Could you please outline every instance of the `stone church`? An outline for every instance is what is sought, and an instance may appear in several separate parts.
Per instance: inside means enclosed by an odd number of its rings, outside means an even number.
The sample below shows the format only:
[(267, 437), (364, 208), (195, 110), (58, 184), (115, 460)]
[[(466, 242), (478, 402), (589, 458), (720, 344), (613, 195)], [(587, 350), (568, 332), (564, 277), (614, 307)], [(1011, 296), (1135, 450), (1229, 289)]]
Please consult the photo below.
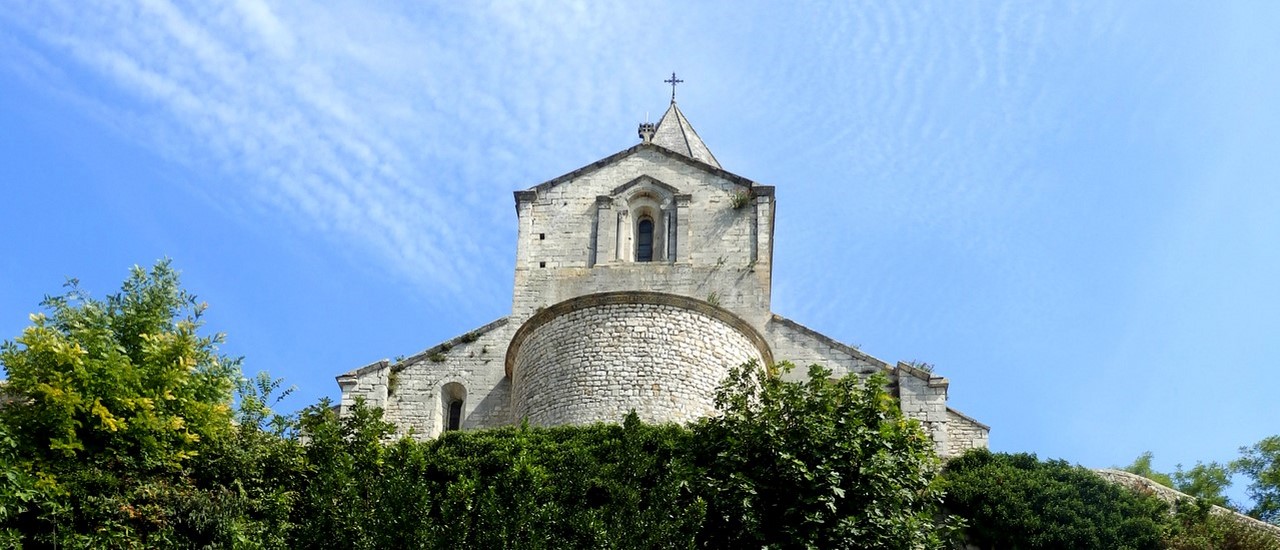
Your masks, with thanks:
[(360, 395), (403, 430), (428, 439), (448, 430), (506, 426), (526, 420), (533, 426), (619, 421), (631, 410), (649, 422), (688, 422), (714, 413), (713, 393), (729, 367), (753, 360), (766, 364), (786, 359), (802, 367), (818, 362), (834, 370), (836, 376), (886, 374), (905, 414), (920, 421), (944, 457), (987, 445), (989, 427), (947, 406), (948, 380), (905, 363), (890, 364), (770, 311), (776, 189), (724, 170), (674, 101), (674, 84), (671, 104), (659, 122), (639, 125), (639, 144), (513, 195), (519, 227), (511, 314), (402, 360), (377, 362), (337, 376), (344, 413)]

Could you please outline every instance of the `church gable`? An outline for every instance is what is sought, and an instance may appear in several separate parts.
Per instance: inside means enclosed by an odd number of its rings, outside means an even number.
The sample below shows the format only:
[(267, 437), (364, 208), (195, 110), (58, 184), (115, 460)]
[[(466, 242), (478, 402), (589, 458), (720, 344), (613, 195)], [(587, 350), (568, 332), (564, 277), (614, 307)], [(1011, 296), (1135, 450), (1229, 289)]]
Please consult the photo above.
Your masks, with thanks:
[(767, 313), (768, 279), (773, 216), (772, 189), (653, 144), (641, 144), (603, 161), (516, 194), (519, 235), (516, 265), (517, 291), (513, 311), (518, 317), (560, 301), (594, 292), (634, 289), (670, 292), (704, 300), (711, 299), (742, 307), (738, 312), (756, 319)]
[[(745, 216), (733, 216), (734, 211), (754, 211), (753, 198), (773, 195), (770, 188), (653, 145), (640, 145), (593, 165), (515, 194), (523, 246), (536, 239), (527, 258), (516, 258), (521, 263), (538, 261), (538, 267), (582, 267), (637, 260), (693, 263), (708, 260), (706, 235), (722, 240), (735, 234), (734, 224), (746, 226)], [(651, 255), (637, 256), (639, 225), (642, 220), (651, 220), (654, 238), (660, 240)], [(690, 231), (696, 223), (707, 231), (692, 231), (681, 241), (681, 212)], [(720, 250), (709, 261), (724, 261)], [(601, 215), (625, 218), (602, 220)]]

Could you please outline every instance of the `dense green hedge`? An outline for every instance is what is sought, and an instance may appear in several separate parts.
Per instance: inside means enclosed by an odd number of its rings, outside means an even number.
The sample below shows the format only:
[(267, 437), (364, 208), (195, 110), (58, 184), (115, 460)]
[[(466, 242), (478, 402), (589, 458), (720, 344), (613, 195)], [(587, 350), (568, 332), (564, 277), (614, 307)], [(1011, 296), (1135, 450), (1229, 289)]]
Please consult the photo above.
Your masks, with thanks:
[(983, 450), (975, 450), (949, 462), (943, 477), (947, 510), (968, 520), (967, 536), (970, 542), (984, 548), (1083, 548), (1148, 549), (1161, 548), (1162, 528), (1168, 516), (1165, 504), (1154, 497), (1143, 496), (1106, 481), (1089, 470), (1060, 461), (1041, 461), (1029, 454), (998, 454)]
[(1212, 503), (1208, 500), (1180, 501), (1171, 506), (1152, 495), (1142, 494), (1109, 482), (1085, 468), (1059, 460), (1040, 460), (1030, 454), (999, 454), (980, 448), (948, 462), (940, 481), (946, 494), (944, 509), (964, 519), (967, 526), (961, 539), (982, 548), (1031, 549), (1113, 548), (1118, 549), (1280, 550), (1280, 542), (1274, 535), (1255, 530), (1230, 517), (1210, 514)]
[(381, 420), (381, 412), (359, 403), (341, 419), (326, 402), (306, 409), (294, 422), (268, 416), (255, 392), (246, 392), (237, 424), (201, 442), (179, 469), (139, 470), (129, 462), (97, 464), (90, 453), (55, 462), (41, 461), (26, 449), (33, 437), (9, 446), (0, 467), (23, 483), (24, 497), (0, 502), (0, 526), (10, 542), (39, 547), (550, 548), (816, 547), (943, 548), (948, 530), (936, 523), (940, 495), (932, 483), (938, 465), (930, 442), (915, 422), (904, 419), (886, 392), (884, 378), (829, 380), (830, 372), (813, 366), (807, 383), (784, 382), (753, 363), (734, 369), (716, 397), (723, 415), (688, 426), (642, 424), (633, 414), (619, 424), (550, 428), (522, 427), (446, 434), (431, 441), (391, 440), (392, 426)]
[(393, 445), (381, 445), (376, 438), (389, 430), (374, 411), (358, 408), (350, 418), (337, 420), (328, 409), (316, 408), (304, 420), (312, 440), (304, 449), (306, 469), (295, 489), (299, 497), (293, 509), (289, 538), (293, 546), (317, 548), (648, 548), (689, 546), (703, 520), (705, 505), (687, 485), (695, 476), (687, 454), (693, 432), (675, 425), (655, 426), (642, 424), (632, 416), (623, 424), (543, 429), (522, 427), (473, 432), (451, 432), (433, 441), (419, 443), (405, 439)]

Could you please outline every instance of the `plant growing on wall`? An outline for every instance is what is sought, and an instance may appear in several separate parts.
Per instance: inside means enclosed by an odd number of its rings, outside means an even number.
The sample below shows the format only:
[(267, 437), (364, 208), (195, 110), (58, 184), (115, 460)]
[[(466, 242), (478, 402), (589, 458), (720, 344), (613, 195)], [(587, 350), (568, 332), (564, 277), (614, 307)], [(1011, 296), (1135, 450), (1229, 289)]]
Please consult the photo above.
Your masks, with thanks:
[(388, 396), (392, 396), (396, 394), (400, 384), (400, 372), (394, 369), (388, 374), (387, 387)]
[(743, 189), (732, 192), (730, 196), (730, 207), (736, 210), (743, 208), (749, 204), (753, 196), (750, 190)]

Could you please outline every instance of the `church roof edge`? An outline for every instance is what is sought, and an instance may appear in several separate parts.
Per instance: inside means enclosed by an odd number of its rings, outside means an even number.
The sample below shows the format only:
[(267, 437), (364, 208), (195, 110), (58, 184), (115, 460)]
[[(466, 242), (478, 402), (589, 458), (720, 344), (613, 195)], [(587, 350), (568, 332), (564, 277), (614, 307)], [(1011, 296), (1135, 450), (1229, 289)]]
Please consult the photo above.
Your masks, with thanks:
[(584, 176), (618, 161), (641, 150), (648, 149), (652, 150), (689, 165), (703, 170), (749, 188), (757, 189), (760, 194), (772, 194), (773, 187), (762, 185), (748, 178), (730, 172), (716, 165), (710, 164), (654, 143), (640, 143), (567, 173), (526, 189), (514, 191), (515, 199), (518, 203), (522, 196), (532, 197), (526, 193), (545, 191), (568, 181)]
[(402, 369), (409, 364), (428, 357), (434, 353), (445, 351), (466, 342), (468, 338), (472, 338), (487, 333), (508, 323), (511, 316), (504, 316), (478, 328), (469, 331), (422, 351), (394, 362), (387, 359), (380, 360), (334, 377), (340, 381), (344, 378), (350, 378), (362, 376), (370, 372), (390, 367), (397, 371)]
[(960, 417), (972, 423), (989, 432), (991, 428), (990, 426), (977, 420), (970, 416), (959, 411), (952, 407), (948, 406), (947, 411)]
[(771, 321), (786, 325), (805, 333), (842, 352), (850, 356), (863, 360), (876, 366), (887, 372), (893, 368), (889, 363), (868, 354), (853, 346), (846, 344), (795, 321), (784, 317), (776, 313), (771, 313)]

